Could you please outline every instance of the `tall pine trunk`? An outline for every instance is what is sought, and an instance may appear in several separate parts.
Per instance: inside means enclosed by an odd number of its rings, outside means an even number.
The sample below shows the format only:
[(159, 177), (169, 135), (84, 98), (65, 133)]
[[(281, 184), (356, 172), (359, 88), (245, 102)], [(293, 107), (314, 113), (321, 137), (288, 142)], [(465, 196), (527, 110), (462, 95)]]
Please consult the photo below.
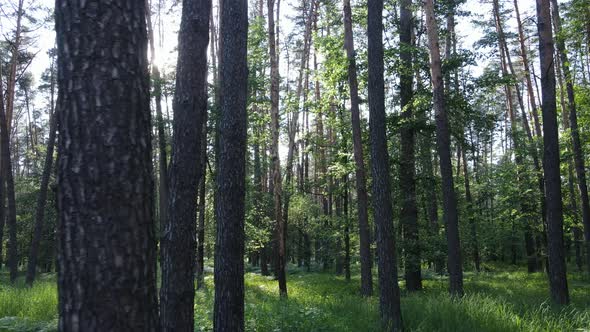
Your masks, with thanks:
[(37, 202), (35, 216), (35, 225), (30, 250), (26, 278), (26, 283), (31, 287), (35, 279), (39, 247), (41, 242), (48, 190), (51, 173), (53, 169), (53, 158), (57, 125), (56, 121), (57, 116), (54, 110), (54, 86), (53, 67), (54, 65), (52, 61), (51, 66), (50, 101), (49, 138), (47, 144), (47, 149), (45, 161)]
[(194, 327), (194, 304), (195, 284), (194, 275), (196, 244), (196, 228), (198, 185), (202, 175), (201, 162), (201, 145), (203, 124), (206, 120), (207, 104), (207, 48), (209, 41), (209, 24), (211, 5), (211, 0), (201, 0), (193, 1), (183, 0), (181, 24), (179, 34), (178, 56), (175, 95), (173, 103), (174, 109), (172, 150), (169, 174), (169, 191), (168, 220), (162, 236), (162, 280), (160, 294), (161, 331), (192, 331)]
[(380, 313), (383, 331), (402, 331), (403, 327), (400, 303), (400, 293), (398, 283), (395, 238), (393, 223), (393, 211), (391, 199), (389, 157), (386, 134), (386, 120), (385, 113), (383, 45), (382, 39), (383, 33), (383, 0), (368, 0), (368, 83), (371, 145), (373, 208), (377, 232), (378, 267), (380, 298)]
[(218, 203), (216, 208), (217, 230), (214, 276), (215, 280), (214, 331), (220, 332), (231, 331), (244, 332), (244, 238), (246, 157), (247, 143), (247, 114), (246, 109), (248, 73), (247, 64), (247, 49), (248, 15), (247, 0), (224, 0), (221, 7), (220, 20), (220, 114), (219, 141), (220, 153), (216, 183), (218, 188), (217, 197)]
[(586, 179), (585, 160), (580, 139), (577, 111), (575, 101), (574, 89), (572, 76), (569, 65), (570, 63), (567, 54), (564, 38), (561, 34), (561, 22), (559, 12), (558, 4), (556, 0), (551, 0), (552, 14), (555, 30), (557, 51), (559, 55), (563, 74), (565, 81), (568, 103), (569, 123), (571, 127), (571, 135), (573, 150), (573, 156), (580, 194), (582, 211), (582, 219), (584, 227), (584, 233), (586, 252), (586, 260), (588, 272), (590, 273), (590, 204)]
[(406, 290), (414, 291), (422, 289), (421, 270), (421, 257), (418, 233), (418, 213), (416, 199), (415, 142), (415, 135), (412, 104), (413, 94), (412, 45), (412, 17), (412, 0), (403, 0), (400, 4), (400, 57), (401, 61), (400, 86), (400, 102), (402, 123), (401, 136), (400, 176), (399, 180), (402, 203), (400, 217), (400, 221), (403, 233), (403, 243), (405, 258), (405, 270)]
[(115, 3), (105, 0), (92, 3), (103, 9), (98, 11), (89, 3), (58, 0), (56, 4), (56, 28), (58, 52), (58, 121), (59, 125), (58, 164), (58, 180), (59, 234), (58, 261), (59, 331), (158, 331), (158, 318), (156, 276), (156, 244), (153, 213), (153, 190), (151, 144), (151, 119), (149, 101), (149, 86), (145, 3), (141, 1), (122, 0)]
[(556, 103), (556, 88), (554, 64), (553, 58), (554, 48), (553, 35), (551, 25), (550, 0), (536, 0), (537, 12), (537, 25), (539, 36), (539, 49), (541, 73), (543, 129), (544, 133), (543, 139), (544, 149), (543, 163), (545, 175), (545, 189), (547, 201), (547, 232), (550, 292), (553, 301), (559, 304), (569, 304), (569, 295), (566, 275), (565, 254), (563, 235), (563, 213), (561, 189), (559, 145)]
[(356, 63), (352, 26), (352, 16), (350, 4), (350, 0), (344, 0), (344, 9), (345, 45), (348, 61), (348, 79), (350, 91), (352, 134), (355, 168), (357, 200), (358, 225), (359, 229), (359, 243), (361, 271), (361, 295), (366, 296), (371, 296), (373, 292), (372, 279), (372, 263), (370, 247), (371, 242), (368, 221), (368, 203), (366, 175), (362, 143), (362, 134), (360, 122), (358, 87)]
[(463, 277), (458, 222), (457, 201), (454, 186), (452, 171), (450, 144), (450, 132), (447, 113), (444, 102), (444, 89), (441, 65), (438, 31), (435, 17), (433, 0), (425, 0), (424, 7), (430, 53), (430, 65), (433, 89), (433, 102), (435, 110), (436, 125), (437, 147), (440, 160), (440, 168), (442, 180), (443, 200), (443, 216), (446, 228), (448, 253), (448, 266), (450, 277), (450, 294), (457, 296), (463, 296)]

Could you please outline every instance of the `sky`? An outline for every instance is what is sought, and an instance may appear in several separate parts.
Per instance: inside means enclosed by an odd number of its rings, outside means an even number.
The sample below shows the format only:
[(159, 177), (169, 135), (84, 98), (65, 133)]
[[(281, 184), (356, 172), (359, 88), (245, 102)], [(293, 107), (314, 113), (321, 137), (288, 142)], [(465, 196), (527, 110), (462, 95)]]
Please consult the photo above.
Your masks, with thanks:
[[(163, 37), (157, 43), (156, 60), (160, 67), (174, 66), (177, 53), (168, 51), (174, 49), (177, 44), (177, 37), (176, 33), (180, 22), (179, 17), (172, 15), (163, 15), (161, 30)], [(30, 68), (37, 80), (41, 74), (49, 65), (49, 60), (46, 54), (47, 50), (54, 46), (55, 37), (52, 23), (45, 28), (39, 29), (34, 33), (39, 36), (34, 52), (38, 54), (33, 61)], [(457, 32), (463, 47), (470, 48), (483, 34), (470, 22), (471, 18), (461, 17), (457, 21)], [(478, 14), (490, 15), (492, 7), (491, 1), (468, 0), (460, 9)], [(293, 25), (288, 17), (294, 16), (293, 5), (298, 0), (288, 0), (281, 3), (281, 25), (284, 31), (289, 31)], [(535, 0), (519, 0), (523, 18), (535, 14)], [(54, 8), (55, 0), (26, 0), (26, 4), (34, 2), (40, 5), (50, 8)], [(0, 22), (0, 31), (4, 37), (8, 31), (15, 25), (5, 19)], [(11, 11), (10, 2), (14, 3), (18, 0), (3, 0), (4, 5), (0, 4), (0, 10)], [(482, 71), (483, 65), (480, 63), (472, 69), (476, 76)], [(506, 29), (515, 31), (515, 23), (513, 19), (507, 23), (511, 25)], [(152, 17), (153, 23), (157, 26), (157, 17)], [(214, 10), (217, 6), (218, 0), (214, 0)], [(511, 0), (507, 5), (511, 8)]]

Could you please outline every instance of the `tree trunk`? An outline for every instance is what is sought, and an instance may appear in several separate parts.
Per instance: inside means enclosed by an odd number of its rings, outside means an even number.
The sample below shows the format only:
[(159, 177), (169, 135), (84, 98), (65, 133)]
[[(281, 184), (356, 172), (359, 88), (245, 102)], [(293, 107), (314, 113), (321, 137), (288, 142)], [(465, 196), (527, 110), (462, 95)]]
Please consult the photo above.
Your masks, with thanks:
[(203, 123), (201, 137), (201, 157), (200, 155), (201, 176), (199, 184), (198, 203), (198, 214), (197, 239), (196, 275), (197, 289), (201, 289), (205, 286), (204, 277), (204, 255), (205, 235), (206, 193), (206, 182), (207, 160), (207, 115), (205, 112), (205, 117)]
[(276, 274), (278, 279), (280, 296), (287, 297), (286, 271), (285, 272), (286, 259), (285, 254), (286, 240), (284, 237), (284, 228), (285, 228), (282, 211), (282, 180), (280, 171), (279, 142), (280, 129), (279, 120), (279, 68), (278, 55), (276, 47), (274, 7), (274, 0), (268, 0), (268, 25), (271, 81), (271, 132), (272, 140), (270, 148), (271, 160), (271, 170), (272, 174), (270, 184), (273, 193), (274, 203), (274, 214), (276, 222), (276, 226), (274, 230), (275, 266)]
[(383, 0), (368, 0), (368, 78), (371, 149), (371, 153), (373, 185), (373, 207), (377, 233), (378, 268), (380, 297), (380, 312), (382, 324), (384, 331), (403, 331), (400, 303), (400, 296), (398, 282), (395, 240), (395, 233), (393, 227), (393, 211), (392, 207), (389, 168), (389, 155), (387, 147), (384, 89), (384, 81), (383, 44), (382, 40), (383, 28)]
[[(1, 156), (2, 178), (0, 181), (5, 181), (8, 204), (8, 209), (7, 220), (9, 236), (8, 251), (8, 265), (10, 272), (10, 280), (13, 284), (16, 280), (18, 271), (18, 254), (16, 214), (15, 195), (10, 148), (10, 137), (7, 125), (6, 112), (7, 108), (4, 107), (4, 100), (0, 93), (0, 117), (0, 126)], [(0, 91), (3, 91), (2, 83), (0, 79)]]
[(590, 205), (588, 192), (588, 188), (586, 180), (585, 161), (581, 143), (579, 130), (572, 75), (570, 71), (569, 62), (563, 36), (561, 36), (561, 24), (557, 0), (551, 0), (552, 11), (556, 38), (556, 44), (564, 77), (565, 78), (568, 103), (569, 123), (571, 127), (571, 135), (573, 150), (573, 156), (580, 194), (582, 211), (582, 219), (584, 227), (584, 231), (587, 265), (588, 272), (590, 273)]
[(247, 60), (248, 0), (225, 0), (221, 8), (220, 21), (220, 94), (220, 130), (219, 134), (220, 152), (217, 177), (218, 194), (218, 202), (216, 210), (217, 228), (214, 277), (215, 281), (214, 331), (244, 331), (244, 238), (246, 157), (247, 143), (247, 115), (246, 108), (248, 75)]
[(535, 98), (529, 65), (527, 50), (525, 43), (526, 38), (524, 34), (524, 31), (520, 15), (518, 4), (518, 0), (514, 0), (514, 5), (518, 28), (519, 41), (522, 60), (528, 96), (532, 111), (536, 135), (540, 137), (542, 133), (538, 113), (537, 104)]
[(471, 194), (470, 182), (468, 169), (468, 165), (465, 152), (466, 148), (462, 148), (463, 169), (464, 179), (465, 193), (467, 205), (467, 211), (470, 229), (472, 245), (472, 252), (474, 264), (476, 271), (479, 272), (480, 270), (480, 261), (479, 248), (477, 234), (477, 226), (475, 218), (475, 213), (473, 200)]
[[(523, 174), (525, 167), (523, 157), (521, 136), (517, 124), (516, 113), (514, 109), (512, 86), (506, 83), (505, 89), (507, 100), (507, 105), (508, 115), (510, 122), (510, 137), (512, 141), (515, 155), (515, 161), (517, 165), (517, 183), (522, 193), (526, 193), (528, 189), (525, 185), (526, 180)], [(498, 39), (502, 72), (503, 77), (508, 77), (509, 73), (508, 68), (513, 76), (515, 75), (501, 22), (498, 0), (493, 0), (493, 11), (498, 35)], [(532, 221), (525, 217), (524, 236), (527, 257), (528, 273), (536, 272), (537, 259), (535, 253), (534, 241), (532, 241), (531, 227)], [(526, 216), (531, 215), (533, 211), (529, 198), (523, 196), (519, 203), (522, 214)], [(532, 152), (535, 166), (537, 167), (537, 174), (539, 183), (543, 183), (540, 167), (536, 153), (536, 148)], [(524, 108), (521, 96), (518, 90), (518, 85), (513, 85), (517, 90), (518, 99), (522, 113), (524, 113)], [(513, 253), (512, 258), (513, 264), (516, 264), (516, 244), (514, 243), (512, 249)], [(543, 211), (545, 206), (544, 199), (545, 201), (544, 193), (541, 191), (541, 204)]]
[(49, 138), (47, 144), (47, 149), (45, 161), (37, 202), (35, 216), (35, 224), (32, 242), (31, 243), (27, 269), (26, 282), (29, 286), (32, 286), (36, 275), (38, 252), (42, 235), (48, 189), (51, 173), (53, 169), (53, 158), (56, 135), (56, 129), (57, 125), (56, 120), (57, 116), (54, 111), (54, 87), (53, 68), (54, 64), (52, 60), (51, 67), (51, 86), (50, 99)]
[[(153, 82), (153, 94), (155, 98), (156, 114), (156, 122), (158, 138), (158, 148), (159, 156), (158, 160), (159, 196), (158, 208), (159, 214), (159, 223), (160, 239), (164, 231), (167, 227), (168, 219), (168, 203), (169, 197), (168, 174), (168, 165), (166, 143), (166, 138), (162, 108), (162, 85), (163, 81), (158, 67), (155, 63), (155, 41), (151, 16), (151, 9), (149, 5), (150, 0), (145, 0), (148, 9), (146, 13), (148, 34), (151, 57), (150, 61), (152, 70)], [(161, 256), (162, 262), (165, 258)]]
[(426, 17), (430, 54), (430, 64), (433, 89), (433, 101), (435, 110), (436, 124), (437, 147), (440, 160), (440, 169), (442, 178), (444, 219), (446, 228), (448, 251), (448, 266), (450, 277), (450, 294), (457, 296), (463, 296), (463, 276), (461, 258), (461, 252), (459, 235), (457, 203), (452, 172), (451, 154), (450, 147), (450, 132), (447, 114), (444, 103), (444, 88), (442, 74), (438, 32), (438, 28), (435, 19), (433, 0), (425, 0), (424, 7)]
[(174, 111), (172, 151), (169, 172), (169, 186), (168, 220), (164, 229), (161, 246), (162, 254), (162, 280), (160, 294), (161, 331), (192, 331), (194, 327), (194, 300), (195, 288), (194, 274), (196, 243), (196, 226), (198, 187), (201, 176), (201, 146), (203, 124), (206, 120), (207, 102), (207, 47), (209, 40), (209, 24), (211, 5), (211, 0), (187, 1), (183, 1), (181, 24), (179, 34), (178, 57), (175, 94), (173, 103)]
[(537, 24), (539, 36), (539, 49), (541, 70), (542, 100), (544, 155), (545, 187), (547, 202), (547, 227), (549, 268), (549, 277), (550, 291), (553, 301), (559, 304), (569, 304), (569, 295), (566, 274), (565, 257), (563, 235), (563, 213), (562, 209), (558, 130), (556, 110), (555, 75), (553, 63), (553, 55), (554, 49), (549, 0), (536, 0), (537, 12)]
[(56, 5), (56, 28), (58, 52), (58, 120), (59, 125), (58, 166), (59, 245), (58, 255), (59, 331), (158, 331), (158, 321), (156, 277), (156, 244), (153, 214), (153, 189), (151, 147), (151, 126), (145, 6), (144, 2), (128, 1), (98, 1), (94, 3), (101, 11), (86, 3), (57, 0)]
[(351, 114), (353, 147), (355, 162), (355, 168), (358, 218), (360, 259), (361, 267), (361, 296), (371, 296), (373, 292), (372, 281), (372, 263), (370, 247), (371, 242), (368, 221), (368, 203), (366, 177), (362, 143), (362, 134), (360, 120), (358, 86), (356, 67), (356, 59), (353, 39), (352, 24), (352, 16), (350, 4), (350, 0), (344, 0), (345, 45), (348, 61), (348, 78), (350, 90)]
[(402, 123), (401, 134), (400, 179), (400, 191), (403, 202), (401, 207), (400, 220), (403, 233), (405, 260), (405, 272), (406, 288), (409, 292), (422, 289), (421, 272), (421, 257), (418, 233), (418, 213), (416, 200), (415, 165), (415, 139), (412, 104), (413, 94), (412, 88), (413, 82), (411, 38), (412, 20), (412, 0), (403, 0), (400, 4), (400, 58), (402, 63), (400, 77), (400, 102)]

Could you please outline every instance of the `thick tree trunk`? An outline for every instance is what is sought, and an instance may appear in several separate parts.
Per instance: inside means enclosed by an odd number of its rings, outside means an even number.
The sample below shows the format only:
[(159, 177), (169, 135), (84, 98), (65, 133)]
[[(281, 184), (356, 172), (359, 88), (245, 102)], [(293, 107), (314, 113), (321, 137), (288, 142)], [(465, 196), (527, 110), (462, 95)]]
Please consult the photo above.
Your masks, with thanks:
[(451, 158), (450, 143), (450, 132), (447, 114), (444, 103), (444, 88), (442, 74), (438, 32), (438, 28), (435, 19), (433, 0), (425, 0), (424, 5), (430, 52), (430, 64), (433, 89), (433, 102), (435, 110), (436, 124), (437, 147), (440, 160), (440, 169), (442, 178), (444, 219), (446, 228), (448, 251), (448, 266), (450, 277), (450, 294), (458, 296), (463, 296), (463, 277), (458, 222), (457, 202), (454, 187)]
[(350, 0), (344, 0), (344, 9), (345, 45), (348, 61), (348, 78), (350, 91), (352, 133), (353, 147), (355, 163), (355, 167), (359, 236), (360, 261), (361, 265), (361, 296), (371, 296), (373, 292), (372, 281), (372, 263), (370, 247), (371, 242), (368, 221), (368, 199), (367, 192), (366, 175), (362, 143), (362, 134), (360, 120), (358, 85), (356, 67), (356, 59), (353, 39), (352, 24), (352, 16), (350, 4)]
[(50, 69), (52, 74), (51, 81), (51, 91), (49, 129), (49, 138), (47, 144), (47, 149), (45, 161), (37, 202), (35, 216), (35, 224), (33, 236), (30, 249), (26, 278), (26, 283), (31, 287), (33, 283), (36, 275), (38, 252), (42, 235), (48, 189), (51, 173), (53, 169), (53, 158), (56, 135), (56, 131), (57, 123), (56, 116), (54, 109), (54, 94), (53, 61)]
[(244, 331), (244, 239), (246, 155), (247, 145), (247, 114), (246, 109), (248, 73), (247, 64), (247, 49), (248, 15), (247, 0), (225, 0), (221, 6), (220, 23), (220, 72), (221, 110), (219, 139), (221, 153), (219, 159), (217, 178), (218, 194), (218, 204), (216, 209), (217, 229), (214, 276), (215, 280), (214, 329), (219, 332), (232, 331)]
[(558, 129), (556, 110), (555, 75), (553, 57), (554, 48), (549, 0), (537, 0), (537, 24), (539, 36), (539, 49), (541, 70), (542, 100), (544, 155), (545, 187), (547, 202), (547, 226), (549, 269), (549, 277), (550, 291), (553, 301), (559, 304), (569, 304), (569, 295), (566, 274), (565, 257), (563, 235), (563, 212), (561, 190)]
[(195, 285), (194, 274), (196, 243), (196, 228), (198, 185), (201, 178), (201, 146), (203, 124), (206, 120), (207, 102), (207, 46), (209, 42), (209, 24), (211, 5), (211, 0), (187, 1), (183, 1), (181, 24), (179, 34), (178, 58), (175, 93), (173, 102), (174, 110), (172, 151), (169, 173), (169, 193), (168, 218), (163, 234), (161, 246), (162, 250), (162, 282), (160, 292), (161, 331), (192, 331), (194, 327), (194, 303)]
[(377, 232), (378, 267), (380, 298), (380, 311), (382, 326), (385, 331), (402, 331), (403, 327), (400, 304), (395, 243), (395, 233), (393, 227), (393, 211), (392, 207), (389, 168), (389, 155), (387, 147), (384, 89), (384, 81), (383, 44), (382, 40), (383, 28), (383, 0), (368, 0), (368, 56), (369, 62), (368, 67), (369, 77), (368, 81), (372, 170), (373, 186), (373, 209)]
[(58, 165), (59, 246), (58, 257), (59, 331), (158, 331), (158, 319), (156, 279), (156, 244), (153, 214), (153, 189), (151, 147), (151, 126), (145, 6), (144, 2), (126, 0), (94, 2), (102, 11), (86, 3), (58, 0), (56, 4), (56, 26), (58, 53), (58, 121), (59, 126)]
[(586, 179), (585, 161), (581, 143), (579, 130), (572, 75), (570, 71), (569, 62), (565, 45), (565, 41), (561, 35), (561, 24), (557, 0), (551, 0), (552, 11), (556, 38), (556, 44), (565, 81), (568, 103), (569, 123), (571, 127), (571, 135), (573, 150), (573, 156), (580, 194), (582, 211), (582, 220), (584, 227), (584, 231), (587, 265), (588, 272), (590, 273), (590, 204)]

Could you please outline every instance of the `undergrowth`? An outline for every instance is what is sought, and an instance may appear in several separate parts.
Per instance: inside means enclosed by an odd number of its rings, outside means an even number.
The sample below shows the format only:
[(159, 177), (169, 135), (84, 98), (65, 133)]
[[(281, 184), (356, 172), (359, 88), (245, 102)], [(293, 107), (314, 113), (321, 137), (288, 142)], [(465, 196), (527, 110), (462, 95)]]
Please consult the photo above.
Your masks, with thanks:
[[(465, 296), (458, 299), (450, 298), (447, 291), (448, 278), (424, 272), (424, 290), (410, 294), (403, 291), (403, 282), (399, 282), (402, 292), (402, 314), (405, 327), (411, 331), (590, 331), (590, 283), (580, 275), (570, 275), (568, 279), (572, 303), (567, 306), (553, 306), (549, 300), (546, 276), (542, 273), (528, 274), (518, 269), (506, 272), (465, 273)], [(277, 282), (271, 278), (262, 276), (256, 272), (248, 272), (245, 277), (246, 286), (245, 317), (246, 331), (379, 331), (378, 289), (372, 298), (359, 297), (359, 276), (355, 274), (350, 282), (329, 273), (305, 272), (291, 266), (288, 281), (289, 296), (287, 300), (279, 299)], [(15, 286), (9, 286), (4, 271), (0, 275), (0, 331), (55, 331), (57, 324), (57, 289), (54, 275), (43, 275), (33, 288), (28, 288), (19, 281)], [(197, 291), (195, 302), (195, 325), (197, 331), (211, 331), (213, 314), (213, 275), (206, 275), (206, 288)]]

